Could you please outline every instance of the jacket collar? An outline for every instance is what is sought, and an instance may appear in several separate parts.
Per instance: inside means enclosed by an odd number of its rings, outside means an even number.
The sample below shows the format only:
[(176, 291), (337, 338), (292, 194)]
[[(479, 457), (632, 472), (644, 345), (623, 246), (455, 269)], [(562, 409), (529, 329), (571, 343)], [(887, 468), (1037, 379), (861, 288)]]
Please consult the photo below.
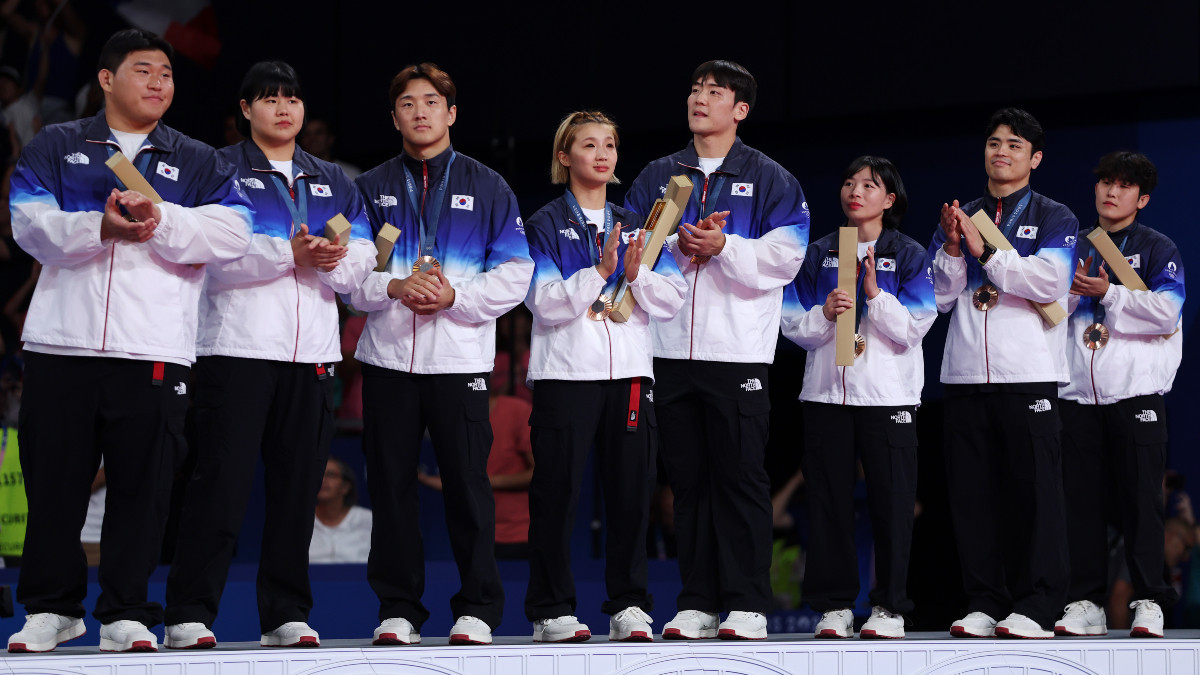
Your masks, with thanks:
[[(147, 139), (151, 147), (160, 152), (172, 152), (177, 144), (178, 133), (165, 125), (160, 121), (149, 134)], [(112, 132), (107, 122), (104, 109), (102, 109), (86, 124), (85, 141), (107, 144), (111, 142)]]
[[(746, 160), (747, 148), (738, 136), (724, 159), (718, 172), (724, 174), (739, 175)], [(686, 167), (698, 170), (700, 165), (698, 155), (695, 149), (694, 140), (690, 140), (685, 149), (676, 154), (673, 158), (677, 163)]]
[[(278, 173), (262, 151), (250, 138), (240, 142), (242, 152), (246, 162), (253, 171)], [(297, 144), (295, 148), (292, 160), (294, 169), (299, 169), (299, 176), (320, 177), (320, 172), (314, 157), (305, 151)]]

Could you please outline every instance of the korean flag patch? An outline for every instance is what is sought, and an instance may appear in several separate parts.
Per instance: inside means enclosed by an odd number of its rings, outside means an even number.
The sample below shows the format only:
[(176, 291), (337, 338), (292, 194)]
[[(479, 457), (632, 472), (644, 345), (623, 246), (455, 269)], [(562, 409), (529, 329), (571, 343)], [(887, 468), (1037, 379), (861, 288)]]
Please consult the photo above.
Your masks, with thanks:
[(474, 197), (469, 195), (452, 195), (451, 202), (451, 208), (473, 211)]
[(734, 196), (738, 196), (753, 197), (753, 183), (733, 183), (731, 193)]
[(156, 174), (177, 182), (179, 171), (177, 167), (173, 167), (165, 163), (160, 161), (157, 166)]
[(878, 258), (876, 261), (876, 271), (887, 271), (891, 272), (896, 270), (896, 263), (894, 259), (890, 258)]
[(1129, 256), (1126, 256), (1126, 260), (1133, 269), (1140, 269), (1140, 254), (1134, 254)]
[(1036, 239), (1038, 230), (1038, 226), (1022, 226), (1017, 229), (1017, 238)]
[(314, 184), (310, 184), (310, 191), (313, 196), (322, 197), (332, 197), (332, 192), (330, 186), (325, 184)]

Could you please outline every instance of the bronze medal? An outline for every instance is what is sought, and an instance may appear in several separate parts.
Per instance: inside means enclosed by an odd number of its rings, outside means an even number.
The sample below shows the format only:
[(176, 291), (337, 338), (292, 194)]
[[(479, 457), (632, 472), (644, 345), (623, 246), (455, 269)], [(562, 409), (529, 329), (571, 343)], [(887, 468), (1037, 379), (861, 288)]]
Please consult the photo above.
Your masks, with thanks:
[(608, 318), (612, 310), (613, 304), (610, 297), (602, 293), (589, 307), (587, 311), (588, 318), (597, 321), (603, 321)]
[(865, 351), (865, 339), (863, 335), (855, 332), (854, 337), (854, 358), (859, 358)]
[(997, 305), (999, 296), (998, 289), (993, 285), (989, 283), (985, 283), (975, 290), (972, 295), (972, 303), (976, 309), (986, 312)]
[(704, 264), (710, 260), (712, 256), (706, 255), (693, 255), (690, 261), (694, 264), (698, 266)]
[(1083, 341), (1085, 346), (1092, 350), (1098, 350), (1105, 346), (1109, 338), (1109, 331), (1103, 324), (1098, 322), (1092, 324), (1086, 328), (1083, 334)]
[(439, 261), (435, 258), (429, 255), (425, 255), (418, 258), (413, 264), (412, 270), (414, 274), (418, 272), (430, 274), (435, 270), (441, 268)]

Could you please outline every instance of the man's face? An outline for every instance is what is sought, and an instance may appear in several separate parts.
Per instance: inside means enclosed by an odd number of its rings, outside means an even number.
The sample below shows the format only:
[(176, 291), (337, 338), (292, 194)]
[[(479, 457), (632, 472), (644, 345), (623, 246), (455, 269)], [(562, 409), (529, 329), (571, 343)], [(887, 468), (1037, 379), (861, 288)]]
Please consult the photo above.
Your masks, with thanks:
[(1113, 223), (1117, 223), (1134, 218), (1140, 208), (1144, 208), (1150, 199), (1150, 195), (1139, 195), (1140, 190), (1138, 186), (1118, 179), (1105, 178), (1098, 181), (1095, 187), (1095, 206), (1099, 216)]
[(416, 149), (434, 147), (447, 139), (450, 126), (454, 123), (456, 116), (456, 106), (448, 106), (448, 102), (427, 79), (414, 78), (396, 100), (392, 114), (395, 127), (402, 135), (406, 143)]
[(992, 181), (1003, 184), (1028, 179), (1032, 170), (1038, 166), (1042, 157), (1042, 151), (1033, 152), (1031, 144), (1025, 139), (1019, 136), (1007, 125), (1002, 124), (996, 128), (986, 142), (985, 151), (985, 170)]
[(106, 95), (107, 105), (116, 115), (140, 126), (153, 125), (163, 116), (173, 100), (174, 84), (172, 68), (166, 55), (160, 50), (142, 50), (128, 53), (115, 73), (106, 69), (99, 71), (99, 82)]
[(692, 133), (700, 135), (716, 135), (736, 129), (737, 124), (747, 116), (750, 106), (745, 102), (735, 102), (735, 92), (726, 87), (719, 86), (711, 74), (706, 76), (702, 82), (696, 82), (692, 86), (688, 101), (689, 128)]
[(333, 137), (329, 132), (327, 124), (323, 120), (318, 119), (307, 122), (298, 140), (300, 144), (305, 150), (314, 155), (323, 158), (327, 157), (331, 150)]

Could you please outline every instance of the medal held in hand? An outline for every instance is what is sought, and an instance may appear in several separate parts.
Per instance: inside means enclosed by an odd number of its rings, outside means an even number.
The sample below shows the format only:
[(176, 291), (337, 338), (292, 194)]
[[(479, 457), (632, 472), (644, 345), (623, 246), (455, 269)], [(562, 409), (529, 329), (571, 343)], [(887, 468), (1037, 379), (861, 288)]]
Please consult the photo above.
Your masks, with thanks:
[(1103, 348), (1109, 340), (1109, 330), (1101, 323), (1097, 322), (1088, 326), (1083, 333), (1083, 341), (1085, 346), (1092, 350), (1097, 350)]
[(854, 342), (854, 358), (857, 359), (865, 352), (865, 337), (859, 333), (855, 333), (853, 338)]
[(431, 274), (435, 270), (440, 269), (440, 262), (432, 256), (428, 255), (423, 255), (414, 262), (412, 269), (413, 273), (421, 272), (422, 273)]
[(999, 296), (998, 289), (993, 285), (989, 283), (985, 283), (975, 290), (972, 295), (972, 302), (974, 307), (978, 310), (986, 312), (997, 305)]

